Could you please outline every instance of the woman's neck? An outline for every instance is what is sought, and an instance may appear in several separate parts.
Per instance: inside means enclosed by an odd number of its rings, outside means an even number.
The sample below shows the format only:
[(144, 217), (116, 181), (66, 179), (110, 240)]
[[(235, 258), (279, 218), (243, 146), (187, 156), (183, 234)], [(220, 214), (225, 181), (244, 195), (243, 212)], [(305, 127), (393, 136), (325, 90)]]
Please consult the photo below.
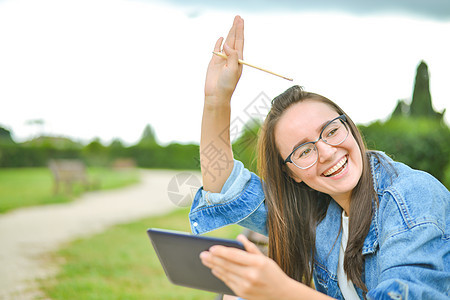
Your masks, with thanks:
[(350, 208), (351, 196), (351, 192), (348, 193), (339, 195), (330, 195), (336, 202), (345, 212), (346, 216), (350, 216)]

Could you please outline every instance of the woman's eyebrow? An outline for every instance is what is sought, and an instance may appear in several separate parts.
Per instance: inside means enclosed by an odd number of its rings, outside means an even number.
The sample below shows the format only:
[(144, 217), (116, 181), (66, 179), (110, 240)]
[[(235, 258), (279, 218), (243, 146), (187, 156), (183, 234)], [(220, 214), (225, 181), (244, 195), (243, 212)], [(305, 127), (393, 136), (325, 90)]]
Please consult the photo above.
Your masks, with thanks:
[[(328, 120), (321, 124), (316, 131), (320, 133), (323, 129), (332, 119), (331, 119), (329, 120)], [(304, 138), (295, 145), (293, 146), (292, 151), (294, 151), (294, 149), (303, 144), (307, 142), (307, 140), (308, 139)]]

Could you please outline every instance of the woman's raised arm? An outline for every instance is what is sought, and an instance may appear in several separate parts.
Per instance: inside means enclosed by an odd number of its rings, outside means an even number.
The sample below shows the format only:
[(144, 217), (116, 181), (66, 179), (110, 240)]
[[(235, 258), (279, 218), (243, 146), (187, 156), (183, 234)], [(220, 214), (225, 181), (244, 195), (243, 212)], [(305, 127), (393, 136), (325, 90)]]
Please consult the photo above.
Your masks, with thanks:
[(226, 59), (213, 55), (208, 67), (205, 85), (205, 98), (201, 130), (200, 153), (200, 159), (203, 182), (203, 190), (213, 192), (220, 192), (223, 186), (230, 174), (233, 168), (233, 156), (230, 138), (230, 117), (231, 111), (230, 100), (238, 82), (242, 72), (242, 65), (238, 64), (238, 59), (243, 59), (244, 33), (244, 20), (237, 15), (234, 20), (233, 25), (229, 32), (222, 49), (223, 37), (219, 38), (214, 47), (214, 51), (218, 52), (223, 51), (229, 57)]

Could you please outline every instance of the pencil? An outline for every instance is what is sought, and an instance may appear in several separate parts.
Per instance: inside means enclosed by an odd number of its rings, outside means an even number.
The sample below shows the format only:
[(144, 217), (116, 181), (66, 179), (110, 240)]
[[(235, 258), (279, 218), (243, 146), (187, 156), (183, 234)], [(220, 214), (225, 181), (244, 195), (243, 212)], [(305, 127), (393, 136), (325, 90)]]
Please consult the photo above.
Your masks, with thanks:
[[(266, 72), (271, 74), (282, 78), (291, 81), (293, 81), (293, 79), (281, 75), (265, 69), (251, 64), (240, 59), (237, 61), (241, 64), (246, 65), (253, 68)], [(219, 52), (213, 52), (213, 54), (226, 59), (227, 57), (228, 56), (223, 53)]]

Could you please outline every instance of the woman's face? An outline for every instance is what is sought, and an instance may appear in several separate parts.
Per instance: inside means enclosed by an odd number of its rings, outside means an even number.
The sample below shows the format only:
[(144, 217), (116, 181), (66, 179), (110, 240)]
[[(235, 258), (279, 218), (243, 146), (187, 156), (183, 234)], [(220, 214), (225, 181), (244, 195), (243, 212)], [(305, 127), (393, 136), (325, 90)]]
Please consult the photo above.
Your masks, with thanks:
[[(318, 154), (318, 160), (314, 165), (307, 169), (301, 169), (290, 163), (286, 163), (295, 181), (299, 182), (303, 181), (308, 186), (318, 191), (328, 194), (337, 201), (349, 201), (353, 189), (360, 179), (362, 172), (362, 158), (359, 146), (350, 131), (345, 141), (339, 145), (335, 146), (330, 146), (321, 140), (316, 143)], [(277, 124), (275, 128), (275, 137), (277, 148), (279, 149), (281, 156), (285, 159), (299, 142), (312, 142), (317, 140), (324, 125), (329, 121), (339, 116), (339, 114), (329, 106), (324, 103), (312, 100), (306, 100), (293, 105), (284, 112)]]

